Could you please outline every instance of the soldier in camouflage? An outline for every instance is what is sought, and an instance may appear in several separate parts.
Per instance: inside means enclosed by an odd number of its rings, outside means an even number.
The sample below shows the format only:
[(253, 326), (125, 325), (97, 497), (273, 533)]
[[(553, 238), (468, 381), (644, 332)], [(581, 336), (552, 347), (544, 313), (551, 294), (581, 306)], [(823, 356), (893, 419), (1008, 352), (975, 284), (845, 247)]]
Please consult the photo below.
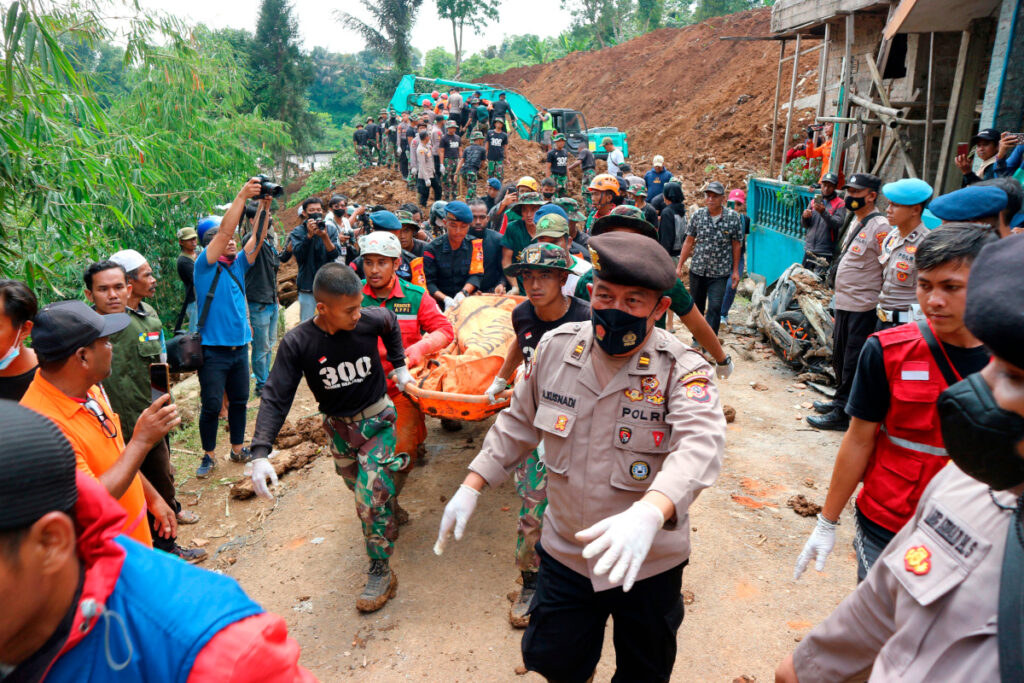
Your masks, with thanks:
[(466, 201), (468, 202), (477, 197), (477, 183), (479, 171), (486, 154), (485, 148), (478, 143), (485, 138), (481, 131), (475, 131), (469, 137), (470, 143), (463, 152), (462, 157), (458, 165), (458, 172), (464, 180), (466, 187)]
[(449, 119), (445, 124), (446, 133), (440, 140), (442, 151), (442, 174), (441, 178), (442, 188), (442, 196), (445, 201), (453, 201), (457, 198), (458, 190), (458, 176), (457, 171), (459, 160), (459, 153), (461, 145), (461, 137), (458, 133), (458, 124), (453, 119)]
[[(354, 495), (356, 510), (362, 526), (369, 565), (367, 583), (355, 603), (358, 611), (371, 612), (381, 608), (394, 594), (398, 580), (388, 564), (398, 533), (400, 509), (396, 502), (411, 458), (407, 452), (396, 452), (396, 408), (387, 394), (386, 378), (378, 345), (382, 341), (388, 361), (394, 369), (394, 385), (401, 391), (413, 380), (406, 367), (401, 332), (395, 312), (384, 308), (362, 308), (363, 298), (362, 284), (353, 269), (340, 263), (328, 263), (319, 269), (312, 285), (317, 308), (315, 316), (290, 330), (281, 341), (275, 362), (263, 390), (252, 441), (252, 480), (255, 493), (271, 499), (269, 484), (277, 484), (276, 470), (267, 457), (292, 405), (298, 384), (303, 376), (319, 405), (337, 472)], [(394, 215), (383, 211), (370, 214), (371, 223), (388, 219), (397, 224)]]
[(368, 151), (368, 139), (369, 135), (362, 123), (357, 123), (355, 131), (353, 135), (353, 142), (355, 149), (357, 161), (360, 169), (366, 168), (370, 165)]

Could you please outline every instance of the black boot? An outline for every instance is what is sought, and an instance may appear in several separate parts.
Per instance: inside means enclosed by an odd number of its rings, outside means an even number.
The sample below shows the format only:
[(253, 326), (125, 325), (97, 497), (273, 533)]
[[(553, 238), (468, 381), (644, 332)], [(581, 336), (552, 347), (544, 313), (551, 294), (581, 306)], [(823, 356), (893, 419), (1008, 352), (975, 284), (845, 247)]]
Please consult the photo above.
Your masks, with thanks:
[(834, 400), (828, 401), (813, 401), (813, 409), (820, 414), (827, 414), (839, 407)]
[(837, 408), (826, 414), (819, 416), (809, 416), (805, 419), (811, 426), (817, 429), (823, 430), (846, 431), (849, 425), (849, 417), (842, 411)]

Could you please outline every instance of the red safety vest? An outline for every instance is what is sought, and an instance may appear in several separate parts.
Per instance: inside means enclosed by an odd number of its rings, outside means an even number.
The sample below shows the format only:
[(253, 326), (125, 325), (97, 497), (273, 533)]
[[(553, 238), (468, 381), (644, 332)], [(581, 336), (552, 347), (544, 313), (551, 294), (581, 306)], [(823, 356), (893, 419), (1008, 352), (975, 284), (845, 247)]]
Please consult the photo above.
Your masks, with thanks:
[(884, 366), (890, 389), (890, 402), (887, 414), (876, 435), (875, 447), (863, 477), (863, 487), (857, 500), (857, 506), (866, 517), (890, 531), (898, 532), (913, 515), (920, 497), (931, 480), (949, 461), (942, 439), (937, 402), (939, 395), (948, 385), (916, 323), (911, 323), (875, 333), (882, 346)]

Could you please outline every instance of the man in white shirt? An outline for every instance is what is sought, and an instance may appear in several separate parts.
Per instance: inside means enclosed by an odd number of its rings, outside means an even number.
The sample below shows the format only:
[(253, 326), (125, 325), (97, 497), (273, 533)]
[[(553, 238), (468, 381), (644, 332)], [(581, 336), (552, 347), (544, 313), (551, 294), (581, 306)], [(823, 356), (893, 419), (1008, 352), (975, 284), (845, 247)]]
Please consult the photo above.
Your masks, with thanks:
[(602, 146), (607, 153), (607, 171), (610, 175), (618, 177), (619, 173), (619, 166), (625, 161), (623, 153), (620, 149), (615, 147), (610, 137), (605, 137), (602, 142)]

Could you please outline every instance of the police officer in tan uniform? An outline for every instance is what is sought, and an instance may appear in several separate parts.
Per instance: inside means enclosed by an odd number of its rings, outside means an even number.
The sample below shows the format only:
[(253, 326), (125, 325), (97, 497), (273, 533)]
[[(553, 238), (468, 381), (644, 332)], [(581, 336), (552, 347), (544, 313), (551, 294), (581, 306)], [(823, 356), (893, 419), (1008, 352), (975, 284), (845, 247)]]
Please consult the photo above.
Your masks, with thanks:
[(671, 303), (662, 293), (675, 284), (674, 265), (666, 251), (653, 247), (649, 237), (615, 231), (589, 240), (595, 277), (591, 291), (592, 323), (568, 323), (544, 335), (523, 380), (517, 383), (511, 406), (499, 415), (462, 485), (446, 506), (435, 552), (442, 552), (449, 533), (460, 539), (484, 485), (497, 486), (541, 442), (548, 474), (548, 502), (541, 539), (536, 548), (541, 560), (536, 591), (522, 645), (525, 666), (555, 681), (586, 681), (591, 677), (600, 657), (607, 617), (614, 617), (617, 681), (669, 681), (676, 652), (676, 633), (682, 621), (681, 576), (690, 554), (688, 509), (700, 491), (714, 483), (721, 466), (725, 428), (711, 367), (700, 355), (654, 324)]
[(837, 383), (834, 399), (830, 402), (814, 402), (815, 410), (823, 415), (806, 417), (807, 422), (816, 429), (845, 431), (850, 421), (844, 410), (851, 389), (860, 350), (869, 335), (875, 331), (877, 316), (876, 309), (883, 279), (882, 265), (879, 259), (882, 244), (890, 228), (888, 221), (874, 208), (881, 182), (878, 177), (870, 174), (858, 173), (850, 177), (844, 188), (847, 194), (844, 200), (847, 209), (855, 214), (855, 219), (849, 226), (839, 258), (835, 279), (835, 313), (832, 363)]
[(1024, 235), (990, 243), (975, 260), (968, 283), (966, 325), (994, 354), (986, 368), (949, 387), (938, 399), (944, 444), (953, 462), (934, 478), (919, 502), (916, 513), (888, 545), (866, 579), (823, 623), (811, 631), (776, 671), (776, 682), (802, 683), (862, 680), (870, 673), (870, 681), (1020, 681), (1024, 667), (1022, 659), (1024, 531), (1021, 526), (1024, 485), (1024, 316), (1017, 295), (1024, 286)]
[(883, 269), (883, 280), (876, 309), (877, 315), (876, 332), (924, 318), (922, 314), (915, 315), (917, 300), (917, 278), (916, 253), (929, 230), (922, 221), (922, 214), (933, 193), (932, 187), (924, 181), (916, 178), (906, 178), (882, 186), (882, 193), (889, 201), (886, 217), (892, 227), (882, 244), (879, 259)]

